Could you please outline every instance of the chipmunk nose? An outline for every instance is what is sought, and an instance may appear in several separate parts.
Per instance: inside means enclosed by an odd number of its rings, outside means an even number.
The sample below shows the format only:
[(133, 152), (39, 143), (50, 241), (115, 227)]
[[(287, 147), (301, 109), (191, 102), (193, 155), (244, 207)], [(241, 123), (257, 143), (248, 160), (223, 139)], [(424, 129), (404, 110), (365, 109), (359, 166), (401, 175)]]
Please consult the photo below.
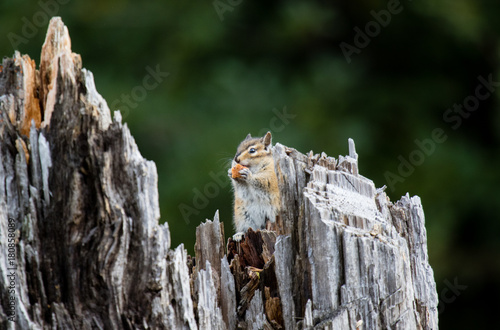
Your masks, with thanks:
[(234, 161), (237, 163), (241, 162), (240, 161), (239, 157), (237, 156), (235, 156)]

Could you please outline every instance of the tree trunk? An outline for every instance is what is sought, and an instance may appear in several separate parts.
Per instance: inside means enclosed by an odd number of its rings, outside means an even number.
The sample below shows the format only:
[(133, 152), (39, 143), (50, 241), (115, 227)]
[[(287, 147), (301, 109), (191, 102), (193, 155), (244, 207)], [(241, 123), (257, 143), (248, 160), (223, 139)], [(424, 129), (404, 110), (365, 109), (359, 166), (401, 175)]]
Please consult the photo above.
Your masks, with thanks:
[(168, 224), (158, 225), (159, 213), (156, 166), (143, 158), (118, 111), (112, 118), (107, 104), (95, 89), (92, 73), (82, 68), (80, 56), (71, 52), (69, 33), (60, 18), (52, 18), (42, 51), (39, 72), (31, 59), (16, 52), (13, 58), (5, 58), (0, 69), (0, 328), (123, 329), (145, 328), (174, 329), (232, 329), (236, 328), (267, 329), (323, 328), (342, 329), (437, 329), (437, 297), (433, 273), (428, 261), (424, 216), (419, 197), (405, 196), (393, 205), (382, 190), (376, 190), (372, 181), (359, 175), (354, 142), (349, 141), (349, 156), (336, 159), (323, 155), (305, 155), (277, 143), (273, 150), (281, 192), (282, 210), (272, 230), (249, 231), (241, 242), (225, 241), (224, 231), (218, 215), (198, 227), (195, 258), (189, 257), (182, 245), (171, 251)]

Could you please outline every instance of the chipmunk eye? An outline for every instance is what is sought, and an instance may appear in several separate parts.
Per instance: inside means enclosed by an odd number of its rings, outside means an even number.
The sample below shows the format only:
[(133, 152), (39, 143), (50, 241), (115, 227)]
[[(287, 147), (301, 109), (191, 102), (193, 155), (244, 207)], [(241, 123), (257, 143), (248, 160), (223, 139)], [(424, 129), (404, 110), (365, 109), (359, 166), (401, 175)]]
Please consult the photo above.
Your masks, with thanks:
[(250, 148), (249, 151), (250, 154), (252, 154), (256, 152), (255, 148)]

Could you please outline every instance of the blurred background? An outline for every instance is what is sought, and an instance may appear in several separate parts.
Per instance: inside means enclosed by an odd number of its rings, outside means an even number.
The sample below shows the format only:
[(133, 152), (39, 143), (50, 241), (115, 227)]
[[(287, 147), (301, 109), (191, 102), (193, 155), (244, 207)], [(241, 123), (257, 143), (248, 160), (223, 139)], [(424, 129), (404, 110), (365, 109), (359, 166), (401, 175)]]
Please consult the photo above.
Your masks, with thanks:
[(305, 152), (324, 152), (333, 157), (348, 154), (347, 140), (350, 136), (356, 143), (361, 174), (373, 180), (378, 188), (385, 185), (392, 202), (407, 193), (421, 197), (425, 212), (430, 262), (434, 270), (440, 301), (440, 328), (445, 329), (470, 329), (492, 326), (492, 317), (499, 311), (500, 277), (500, 196), (499, 192), (500, 102), (500, 2), (492, 0), (346, 1), (255, 1), (233, 0), (180, 2), (153, 0), (141, 2), (128, 1), (2, 0), (0, 4), (0, 54), (11, 57), (16, 49), (38, 61), (50, 16), (61, 16), (71, 35), (73, 51), (82, 55), (83, 67), (93, 71), (97, 88), (112, 110), (120, 109), (144, 157), (155, 162), (158, 170), (162, 222), (169, 222), (173, 248), (182, 242), (192, 255), (196, 226), (219, 210), (227, 236), (233, 233), (231, 222), (232, 195), (226, 172), (238, 144), (249, 133), (259, 135), (271, 129), (273, 140)]

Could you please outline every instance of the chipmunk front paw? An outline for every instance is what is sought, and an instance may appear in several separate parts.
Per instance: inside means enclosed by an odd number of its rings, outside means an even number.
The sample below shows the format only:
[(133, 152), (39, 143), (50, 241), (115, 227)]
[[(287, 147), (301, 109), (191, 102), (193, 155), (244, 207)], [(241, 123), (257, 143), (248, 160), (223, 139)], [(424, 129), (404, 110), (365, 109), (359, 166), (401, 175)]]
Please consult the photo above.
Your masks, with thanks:
[(243, 180), (247, 180), (251, 175), (252, 174), (249, 168), (245, 167), (239, 171), (239, 178)]

